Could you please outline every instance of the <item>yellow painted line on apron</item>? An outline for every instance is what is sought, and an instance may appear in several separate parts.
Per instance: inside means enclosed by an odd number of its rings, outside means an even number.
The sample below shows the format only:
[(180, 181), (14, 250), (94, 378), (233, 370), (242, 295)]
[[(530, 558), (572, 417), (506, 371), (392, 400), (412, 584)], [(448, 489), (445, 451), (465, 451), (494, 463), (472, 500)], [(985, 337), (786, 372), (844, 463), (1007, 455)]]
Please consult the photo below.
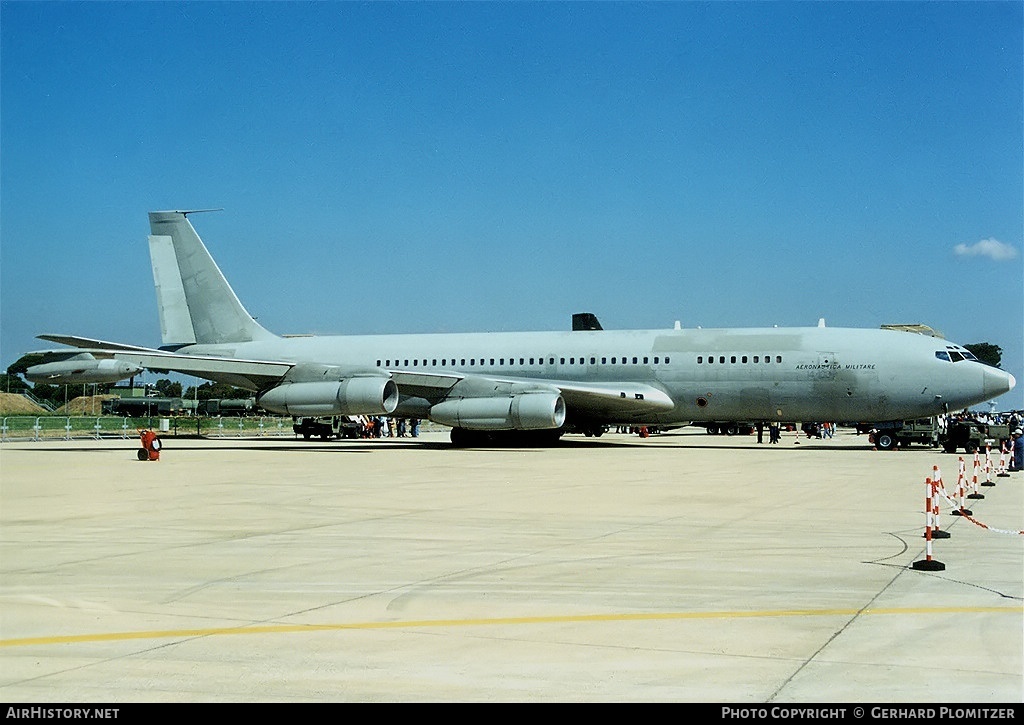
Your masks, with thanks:
[(269, 625), (103, 633), (6, 639), (0, 640), (0, 647), (17, 647), (22, 646), (159, 639), (186, 639), (200, 637), (235, 635), (280, 634), (357, 630), (474, 627), (481, 626), (509, 626), (614, 622), (799, 617), (875, 615), (982, 614), (1024, 614), (1024, 608), (1019, 607), (942, 607), (855, 609), (785, 610), (714, 612), (626, 613), (489, 618), (479, 618), (324, 624)]

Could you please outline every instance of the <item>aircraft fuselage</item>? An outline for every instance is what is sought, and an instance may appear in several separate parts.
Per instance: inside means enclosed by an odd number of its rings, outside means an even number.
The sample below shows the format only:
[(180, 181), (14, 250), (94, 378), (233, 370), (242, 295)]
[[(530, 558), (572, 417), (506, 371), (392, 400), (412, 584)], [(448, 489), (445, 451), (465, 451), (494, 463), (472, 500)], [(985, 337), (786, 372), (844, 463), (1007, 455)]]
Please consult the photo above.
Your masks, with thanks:
[[(661, 390), (672, 403), (657, 409), (599, 416), (605, 422), (643, 422), (664, 424), (712, 420), (893, 420), (959, 410), (1007, 391), (1008, 374), (972, 359), (950, 360), (948, 350), (964, 350), (940, 338), (893, 330), (809, 327), (805, 328), (766, 328), (428, 334), (296, 337), (223, 344), (191, 345), (176, 352), (198, 355), (336, 365), (351, 370), (413, 374), (450, 373), (516, 381), (610, 385), (631, 381)], [(394, 415), (422, 415), (432, 401), (406, 394), (399, 383), (402, 398)], [(589, 420), (587, 410), (574, 410), (569, 398), (570, 423)]]

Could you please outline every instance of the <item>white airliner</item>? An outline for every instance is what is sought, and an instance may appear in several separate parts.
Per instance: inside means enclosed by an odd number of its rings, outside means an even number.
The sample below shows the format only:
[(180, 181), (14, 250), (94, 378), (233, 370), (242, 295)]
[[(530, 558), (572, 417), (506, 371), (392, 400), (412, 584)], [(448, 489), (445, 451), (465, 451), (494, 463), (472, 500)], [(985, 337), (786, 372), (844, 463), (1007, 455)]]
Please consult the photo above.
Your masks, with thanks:
[(1014, 376), (977, 360), (967, 349), (938, 337), (891, 329), (803, 328), (677, 329), (619, 331), (598, 329), (544, 332), (281, 337), (263, 328), (245, 310), (192, 226), (187, 211), (150, 212), (150, 251), (164, 345), (155, 349), (66, 335), (38, 336), (78, 349), (37, 353), (28, 379), (65, 383), (121, 380), (145, 369), (186, 373), (252, 390), (265, 410), (295, 416), (388, 415), (428, 419), (450, 427), (453, 444), (468, 444), (508, 432), (529, 432), (541, 440), (554, 440), (567, 430), (597, 434), (614, 424), (668, 426), (703, 421), (886, 421), (958, 411), (1001, 395), (1015, 386)]

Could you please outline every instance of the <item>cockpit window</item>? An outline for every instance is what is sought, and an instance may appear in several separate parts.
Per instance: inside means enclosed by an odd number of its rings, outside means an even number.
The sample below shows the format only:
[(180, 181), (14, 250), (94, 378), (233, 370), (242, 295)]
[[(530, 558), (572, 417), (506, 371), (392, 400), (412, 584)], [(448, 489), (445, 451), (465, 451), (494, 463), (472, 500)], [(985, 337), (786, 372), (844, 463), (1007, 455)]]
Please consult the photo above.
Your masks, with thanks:
[(967, 350), (958, 350), (948, 346), (947, 349), (942, 351), (936, 351), (935, 356), (939, 359), (953, 362), (957, 362), (965, 360), (979, 361), (974, 354)]

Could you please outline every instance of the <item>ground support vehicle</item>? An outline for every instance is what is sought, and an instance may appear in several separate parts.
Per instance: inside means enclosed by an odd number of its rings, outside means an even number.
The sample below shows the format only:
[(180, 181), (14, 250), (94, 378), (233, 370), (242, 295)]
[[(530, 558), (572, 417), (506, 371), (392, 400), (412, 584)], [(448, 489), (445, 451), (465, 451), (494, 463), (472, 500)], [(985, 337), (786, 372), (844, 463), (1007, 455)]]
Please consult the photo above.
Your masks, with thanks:
[(309, 440), (313, 437), (318, 437), (324, 440), (332, 438), (348, 438), (353, 439), (361, 437), (361, 426), (358, 421), (354, 420), (348, 416), (330, 416), (326, 417), (293, 417), (293, 430), (296, 435), (301, 435), (304, 439)]
[[(946, 453), (954, 453), (962, 449), (969, 455), (988, 446), (997, 451), (1010, 440), (1010, 430), (1008, 425), (992, 424), (974, 420), (951, 420), (944, 427), (936, 417), (911, 420), (882, 422), (870, 424), (870, 439), (879, 450), (889, 450), (914, 444), (920, 444), (932, 447), (941, 446)], [(858, 431), (863, 431), (865, 424), (857, 424)]]
[(937, 418), (931, 417), (911, 420), (882, 422), (874, 424), (870, 434), (870, 438), (876, 447), (882, 450), (890, 450), (898, 447), (902, 447), (915, 443), (937, 448), (941, 441), (941, 431)]
[(1008, 445), (1011, 437), (1011, 432), (1008, 425), (986, 423), (974, 420), (956, 420), (949, 423), (945, 432), (941, 439), (943, 450), (948, 453), (955, 453), (961, 448), (968, 454), (983, 450), (989, 445), (993, 451), (999, 451), (1004, 444)]

